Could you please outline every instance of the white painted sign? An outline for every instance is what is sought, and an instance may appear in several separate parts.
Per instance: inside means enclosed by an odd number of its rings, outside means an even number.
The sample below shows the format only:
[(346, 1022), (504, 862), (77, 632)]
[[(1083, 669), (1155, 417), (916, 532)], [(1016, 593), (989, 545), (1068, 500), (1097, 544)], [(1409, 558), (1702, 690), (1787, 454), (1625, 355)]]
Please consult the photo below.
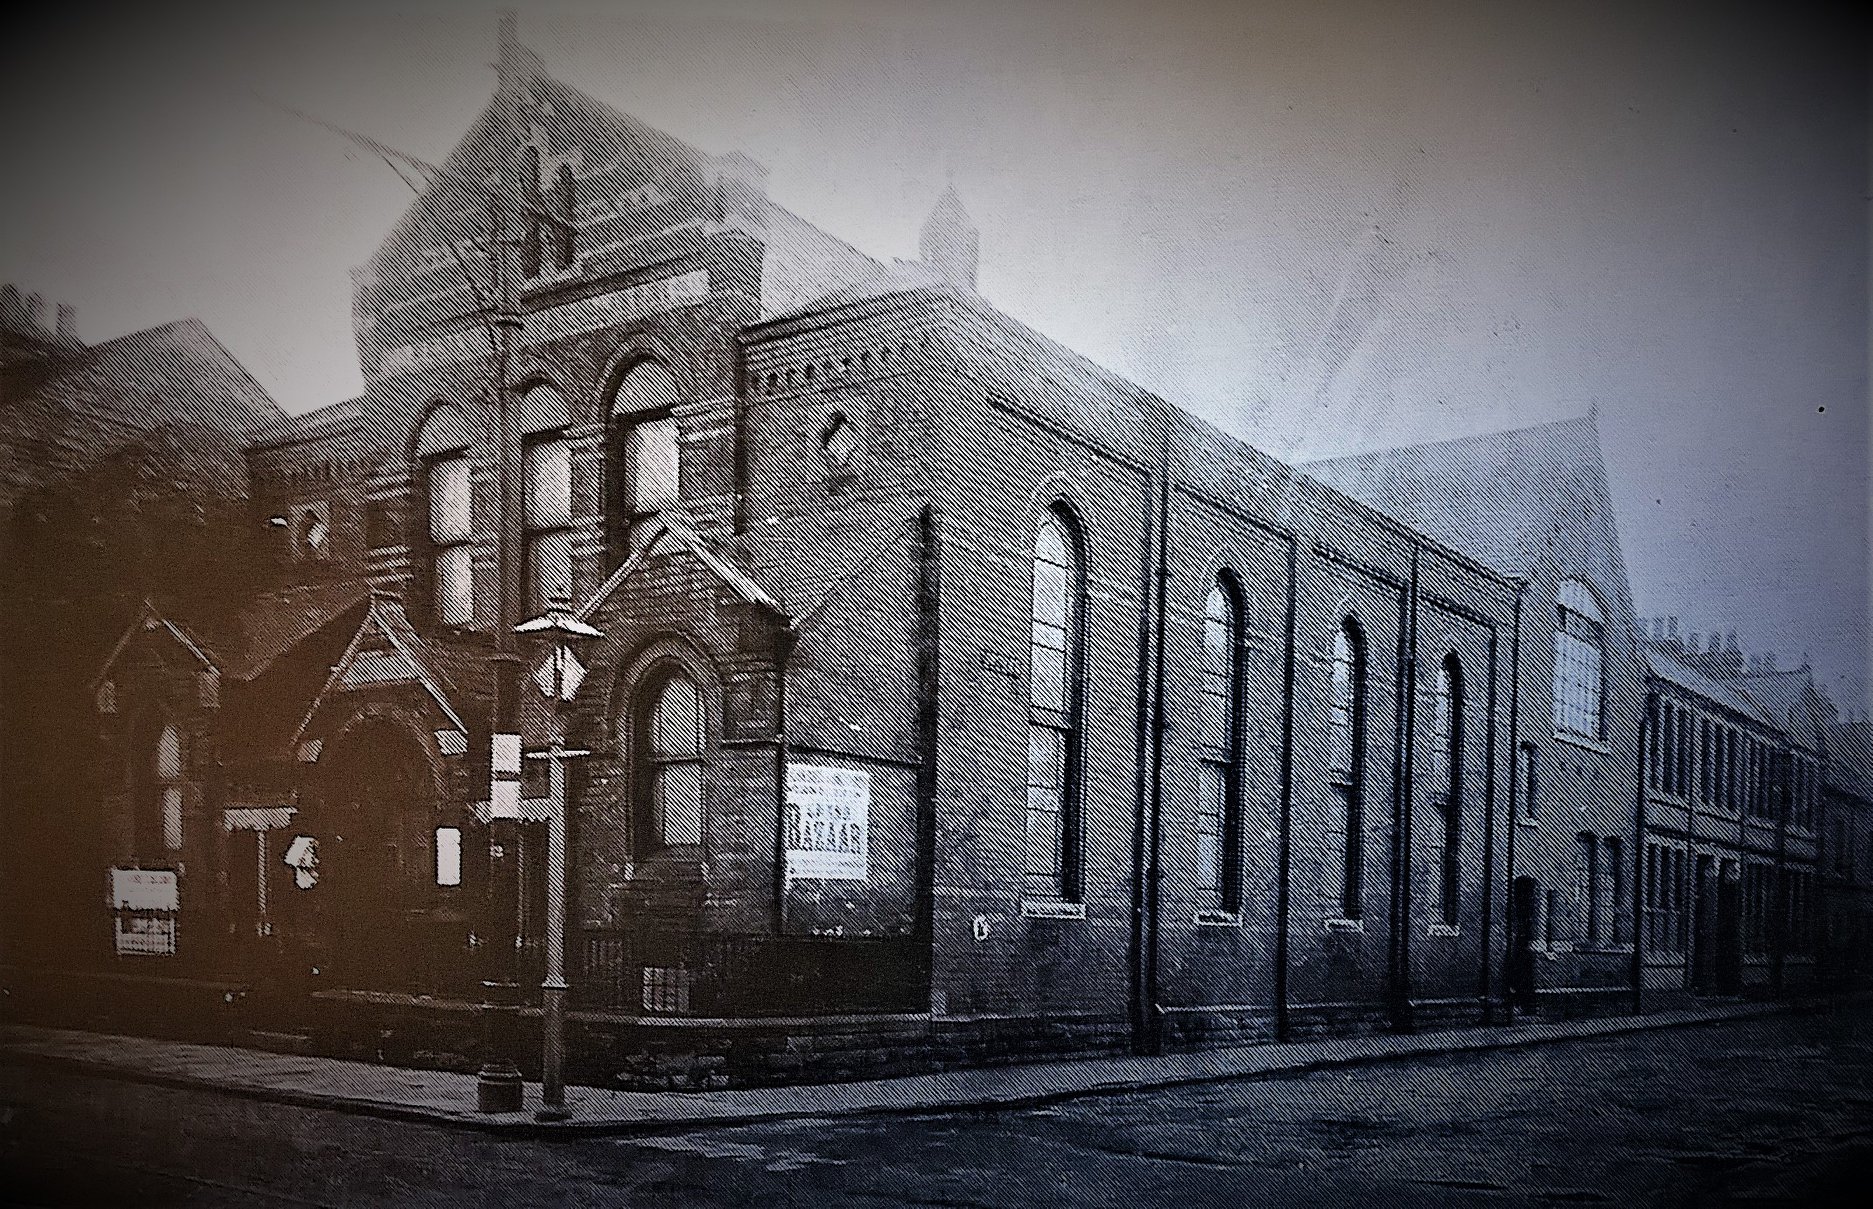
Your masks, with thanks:
[(788, 763), (786, 781), (786, 874), (790, 878), (849, 880), (863, 880), (867, 877), (870, 774), (864, 771), (825, 766)]
[(112, 905), (114, 910), (175, 912), (179, 909), (178, 876), (174, 871), (131, 868), (112, 868), (111, 873)]

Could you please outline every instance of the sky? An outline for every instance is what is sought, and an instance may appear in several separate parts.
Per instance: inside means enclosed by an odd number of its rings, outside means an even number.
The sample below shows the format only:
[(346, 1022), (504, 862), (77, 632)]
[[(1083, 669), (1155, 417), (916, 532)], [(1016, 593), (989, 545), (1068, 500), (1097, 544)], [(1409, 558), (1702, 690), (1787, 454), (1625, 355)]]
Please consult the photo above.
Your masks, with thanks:
[[(1845, 707), (1868, 705), (1868, 91), (1864, 32), (1802, 5), (1258, 3), (855, 3), (844, 0), (660, 3), (518, 4), (521, 35), (557, 77), (713, 153), (739, 148), (768, 167), (771, 197), (880, 259), (915, 256), (917, 227), (946, 183), (954, 183), (981, 230), (981, 293), (1010, 314), (1281, 457), (1296, 460), (1596, 413), (1638, 608), (1797, 662), (1805, 653)], [(0, 278), (78, 308), (80, 334), (91, 340), (197, 315), (290, 411), (324, 406), (362, 390), (350, 325), (350, 267), (363, 263), (409, 201), (407, 189), (376, 159), (263, 103), (264, 95), (439, 161), (480, 111), (493, 87), (494, 9), (467, 4), (207, 5), (185, 1), (161, 6), (93, 6), (16, 25), (0, 54), (9, 180), (0, 209)]]

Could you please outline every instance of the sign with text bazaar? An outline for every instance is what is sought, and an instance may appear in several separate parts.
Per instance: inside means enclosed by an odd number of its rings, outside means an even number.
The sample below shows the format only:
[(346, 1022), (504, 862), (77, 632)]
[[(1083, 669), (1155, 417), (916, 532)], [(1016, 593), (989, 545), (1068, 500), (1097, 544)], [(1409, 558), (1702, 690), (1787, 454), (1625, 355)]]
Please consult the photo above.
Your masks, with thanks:
[(113, 913), (114, 949), (117, 955), (172, 956), (176, 954), (176, 913), (179, 908), (178, 878), (175, 871), (133, 868), (111, 868), (110, 873), (110, 903)]
[(871, 780), (869, 772), (826, 766), (788, 763), (786, 777), (786, 875), (790, 879), (865, 880), (867, 876), (869, 815)]

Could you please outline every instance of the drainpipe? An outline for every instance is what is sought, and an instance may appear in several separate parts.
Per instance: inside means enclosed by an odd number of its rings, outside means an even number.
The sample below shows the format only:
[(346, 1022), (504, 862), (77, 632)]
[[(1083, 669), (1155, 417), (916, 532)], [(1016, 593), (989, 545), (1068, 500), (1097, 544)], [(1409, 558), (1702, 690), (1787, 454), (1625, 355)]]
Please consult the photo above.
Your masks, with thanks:
[(1158, 981), (1162, 870), (1161, 863), (1164, 739), (1166, 724), (1164, 693), (1164, 648), (1166, 632), (1169, 474), (1160, 479), (1158, 498), (1156, 581), (1153, 604), (1152, 707), (1148, 859), (1146, 887), (1146, 933), (1147, 1051), (1152, 1054), (1163, 1052), (1163, 1018)]
[[(1635, 818), (1632, 886), (1627, 898), (1631, 901), (1632, 941), (1633, 951), (1630, 970), (1633, 1015), (1643, 1012), (1644, 938), (1641, 904), (1644, 888), (1645, 848), (1648, 829), (1648, 811), (1649, 741), (1656, 732), (1659, 704), (1657, 682), (1648, 673), (1648, 685), (1639, 735), (1637, 761), (1638, 781)], [(1614, 909), (1616, 922), (1618, 906), (1615, 902)]]
[(939, 642), (939, 554), (938, 513), (928, 504), (920, 512), (919, 650), (918, 655), (920, 758), (918, 772), (918, 826), (916, 856), (916, 926), (920, 934), (919, 955), (927, 997), (934, 989), (934, 870), (938, 768), (939, 714), (938, 652)]
[(1485, 860), (1480, 898), (1483, 907), (1479, 948), (1478, 997), (1480, 1021), (1485, 1024), (1493, 1023), (1493, 1006), (1491, 996), (1491, 944), (1493, 937), (1493, 879), (1497, 765), (1497, 748), (1496, 729), (1498, 678), (1498, 629), (1492, 623), (1489, 632), (1488, 657), (1489, 678), (1487, 696), (1485, 744), (1486, 775), (1484, 791)]
[(1277, 1040), (1289, 1040), (1291, 1028), (1288, 1007), (1288, 976), (1290, 932), (1291, 816), (1292, 812), (1297, 625), (1297, 540), (1291, 535), (1287, 539), (1287, 580), (1284, 624), (1286, 633), (1283, 667), (1283, 692), (1277, 885), (1277, 908), (1273, 992)]
[(1133, 1051), (1141, 1054), (1148, 1052), (1147, 1036), (1149, 1013), (1147, 957), (1147, 867), (1149, 826), (1151, 726), (1152, 563), (1157, 541), (1155, 530), (1158, 521), (1149, 498), (1150, 480), (1142, 516), (1144, 533), (1141, 549), (1139, 592), (1136, 699), (1137, 703), (1135, 757), (1136, 780), (1131, 859), (1132, 923), (1128, 959), (1130, 986), (1128, 1009)]
[(776, 790), (777, 822), (775, 841), (774, 897), (771, 922), (774, 936), (779, 937), (785, 934), (785, 908), (788, 886), (786, 855), (788, 738), (787, 723), (787, 669), (800, 634), (791, 623), (784, 623), (776, 636), (775, 657), (775, 755), (774, 782)]
[(1505, 848), (1504, 915), (1505, 968), (1504, 991), (1505, 1018), (1513, 1022), (1515, 1008), (1512, 968), (1520, 938), (1517, 933), (1514, 899), (1516, 876), (1516, 842), (1520, 826), (1518, 813), (1519, 799), (1518, 781), (1521, 774), (1521, 745), (1519, 735), (1520, 659), (1521, 617), (1528, 584), (1526, 577), (1516, 576), (1513, 580), (1516, 592), (1513, 611), (1508, 729), (1509, 735), (1510, 770)]
[(1398, 754), (1395, 763), (1393, 853), (1392, 1022), (1395, 1031), (1403, 1033), (1412, 1030), (1410, 952), (1412, 869), (1412, 815), (1415, 793), (1415, 701), (1418, 682), (1417, 657), (1417, 614), (1421, 549), (1414, 543), (1409, 582), (1402, 612), (1401, 640), (1402, 656), (1399, 675)]

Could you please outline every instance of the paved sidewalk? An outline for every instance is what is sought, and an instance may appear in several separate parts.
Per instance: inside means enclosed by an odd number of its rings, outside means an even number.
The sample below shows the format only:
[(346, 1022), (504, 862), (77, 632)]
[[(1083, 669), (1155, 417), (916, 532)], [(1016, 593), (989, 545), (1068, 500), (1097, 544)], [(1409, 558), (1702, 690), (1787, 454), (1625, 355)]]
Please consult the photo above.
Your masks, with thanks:
[(1788, 1009), (1786, 1005), (1753, 1002), (1631, 1016), (1279, 1043), (1156, 1057), (1101, 1057), (834, 1084), (701, 1092), (636, 1092), (577, 1086), (566, 1089), (572, 1121), (536, 1123), (530, 1112), (538, 1104), (539, 1084), (527, 1084), (527, 1112), (485, 1115), (475, 1111), (475, 1076), (460, 1073), (410, 1070), (367, 1063), (14, 1024), (0, 1024), (0, 1056), (19, 1061), (53, 1064), (141, 1082), (209, 1089), (257, 1099), (496, 1132), (533, 1135), (645, 1133), (777, 1119), (1032, 1105), (1071, 1097), (1257, 1076), (1292, 1074), (1334, 1066), (1506, 1048), (1761, 1016)]

